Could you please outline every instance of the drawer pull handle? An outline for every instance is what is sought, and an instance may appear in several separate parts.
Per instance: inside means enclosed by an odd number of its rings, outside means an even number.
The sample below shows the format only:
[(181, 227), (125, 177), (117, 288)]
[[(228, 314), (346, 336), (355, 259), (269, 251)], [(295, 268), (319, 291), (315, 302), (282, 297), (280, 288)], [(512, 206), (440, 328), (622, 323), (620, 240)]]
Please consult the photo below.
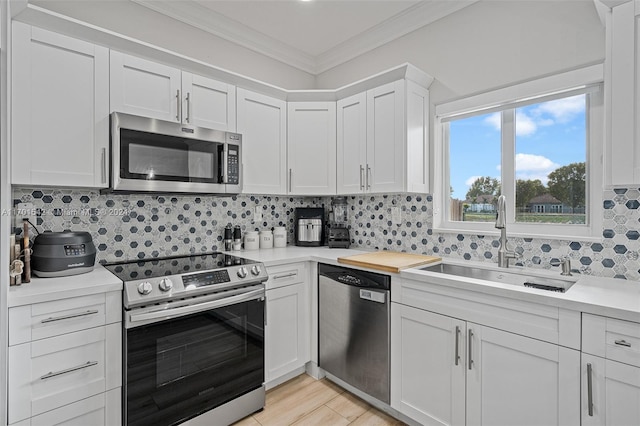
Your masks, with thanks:
[(624, 340), (617, 340), (614, 342), (617, 346), (618, 345), (626, 347), (631, 347), (631, 343), (627, 342)]
[(459, 326), (455, 326), (455, 353), (454, 357), (455, 365), (459, 365), (460, 358), (459, 351), (459, 339), (460, 333), (461, 331)]
[(73, 367), (55, 372), (50, 372), (40, 377), (41, 380), (45, 380), (53, 377), (65, 374), (93, 366), (97, 365), (99, 361), (88, 361), (88, 362), (79, 366)]
[(591, 363), (587, 363), (587, 396), (588, 400), (587, 404), (588, 406), (588, 415), (592, 417), (593, 417), (593, 410), (594, 406), (593, 401), (592, 375), (592, 365)]
[(274, 280), (291, 277), (297, 275), (297, 272), (293, 272), (291, 273), (284, 274), (280, 275), (277, 275), (273, 277)]
[(472, 367), (474, 362), (472, 356), (472, 350), (473, 334), (474, 336), (473, 330), (470, 329), (468, 335), (468, 370), (472, 370)]
[(72, 314), (67, 315), (58, 317), (51, 317), (41, 320), (41, 323), (47, 323), (52, 322), (69, 319), (85, 316), (91, 315), (99, 313), (99, 311), (97, 310), (90, 310), (85, 312)]

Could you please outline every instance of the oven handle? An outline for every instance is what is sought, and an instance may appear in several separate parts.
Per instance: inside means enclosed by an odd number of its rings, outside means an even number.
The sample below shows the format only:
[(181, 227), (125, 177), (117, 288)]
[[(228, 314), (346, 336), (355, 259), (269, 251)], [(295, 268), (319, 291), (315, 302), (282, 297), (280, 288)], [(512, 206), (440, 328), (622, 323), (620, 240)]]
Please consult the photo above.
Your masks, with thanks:
[(265, 290), (263, 288), (222, 299), (175, 308), (170, 308), (158, 311), (139, 314), (130, 314), (129, 319), (131, 323), (155, 320), (169, 319), (194, 313), (228, 306), (239, 303), (256, 299), (260, 299), (265, 297)]

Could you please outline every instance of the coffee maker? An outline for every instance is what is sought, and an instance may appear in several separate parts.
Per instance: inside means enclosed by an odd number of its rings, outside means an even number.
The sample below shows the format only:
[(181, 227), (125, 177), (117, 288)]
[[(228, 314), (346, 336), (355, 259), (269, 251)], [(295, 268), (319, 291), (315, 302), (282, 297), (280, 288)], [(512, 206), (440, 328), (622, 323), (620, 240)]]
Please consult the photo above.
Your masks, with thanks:
[(330, 224), (328, 235), (328, 246), (331, 248), (349, 248), (350, 244), (350, 235), (348, 227), (348, 212), (347, 197), (334, 197), (331, 202), (332, 208), (333, 218)]
[(323, 207), (317, 208), (305, 207), (307, 208), (295, 208), (295, 246), (323, 246), (325, 221), (324, 216), (325, 212)]

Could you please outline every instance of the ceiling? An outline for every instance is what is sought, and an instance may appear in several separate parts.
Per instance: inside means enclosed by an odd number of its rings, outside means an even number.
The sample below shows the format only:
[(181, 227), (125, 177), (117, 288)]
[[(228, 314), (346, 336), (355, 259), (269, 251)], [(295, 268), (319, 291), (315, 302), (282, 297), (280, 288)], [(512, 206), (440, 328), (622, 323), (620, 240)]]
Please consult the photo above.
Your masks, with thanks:
[(316, 75), (461, 9), (479, 0), (314, 0), (310, 1), (290, 0), (130, 0), (132, 1), (242, 46), (261, 53), (309, 73)]

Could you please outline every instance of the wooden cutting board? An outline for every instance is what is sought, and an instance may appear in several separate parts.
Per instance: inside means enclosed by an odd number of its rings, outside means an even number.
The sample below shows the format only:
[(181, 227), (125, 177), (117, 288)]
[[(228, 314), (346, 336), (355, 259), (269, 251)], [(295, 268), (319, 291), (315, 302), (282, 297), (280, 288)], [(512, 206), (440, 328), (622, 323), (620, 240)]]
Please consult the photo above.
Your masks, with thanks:
[(397, 273), (401, 270), (404, 269), (441, 261), (440, 257), (416, 254), (387, 251), (379, 251), (368, 253), (342, 257), (340, 257), (336, 260), (341, 263), (368, 268)]

